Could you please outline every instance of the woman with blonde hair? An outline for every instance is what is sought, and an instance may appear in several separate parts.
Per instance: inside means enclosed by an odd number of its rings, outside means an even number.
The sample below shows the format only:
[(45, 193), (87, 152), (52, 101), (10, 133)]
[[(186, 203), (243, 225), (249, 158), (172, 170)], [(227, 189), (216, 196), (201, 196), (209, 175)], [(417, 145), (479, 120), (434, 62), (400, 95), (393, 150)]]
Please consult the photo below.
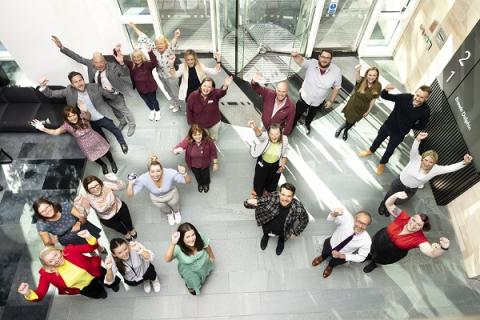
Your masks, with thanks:
[(372, 67), (366, 70), (364, 77), (360, 76), (361, 65), (359, 64), (355, 66), (355, 73), (356, 83), (354, 91), (343, 110), (346, 120), (335, 132), (335, 137), (338, 137), (344, 129), (343, 140), (347, 140), (348, 136), (348, 130), (357, 122), (368, 115), (374, 105), (376, 100), (380, 95), (382, 89), (379, 80), (379, 71), (376, 67)]
[(435, 176), (456, 171), (461, 169), (472, 162), (473, 158), (469, 154), (465, 154), (463, 161), (450, 165), (438, 165), (438, 154), (433, 150), (424, 151), (420, 156), (419, 149), (420, 142), (429, 135), (425, 132), (420, 132), (415, 139), (410, 151), (410, 159), (408, 163), (397, 178), (392, 182), (390, 188), (381, 203), (378, 209), (378, 213), (387, 217), (391, 215), (390, 214), (385, 205), (385, 201), (392, 195), (398, 192), (404, 192), (408, 195), (406, 199), (400, 198), (394, 203), (397, 204), (402, 203), (413, 196), (417, 191), (421, 187)]
[(180, 108), (179, 97), (179, 87), (177, 78), (170, 73), (174, 72), (175, 52), (177, 45), (178, 39), (181, 35), (180, 30), (176, 30), (170, 43), (164, 35), (160, 35), (154, 42), (133, 23), (129, 23), (130, 27), (132, 27), (138, 36), (138, 42), (152, 48), (157, 60), (156, 70), (165, 90), (171, 98), (171, 104), (170, 108), (174, 112), (178, 112)]
[(129, 175), (129, 181), (127, 189), (128, 196), (132, 197), (144, 188), (148, 190), (152, 203), (159, 208), (161, 212), (166, 214), (170, 225), (178, 224), (181, 222), (180, 205), (180, 196), (176, 184), (187, 184), (191, 183), (191, 178), (186, 171), (185, 167), (179, 165), (176, 170), (168, 168), (163, 168), (158, 156), (155, 155), (149, 158), (148, 167), (148, 172), (144, 173), (137, 178), (136, 175)]
[(184, 54), (184, 63), (181, 63), (177, 71), (171, 69), (171, 73), (177, 77), (181, 77), (181, 81), (179, 91), (179, 99), (186, 101), (192, 92), (196, 91), (200, 86), (201, 82), (208, 76), (212, 76), (221, 72), (221, 56), (219, 52), (216, 52), (214, 56), (216, 63), (215, 68), (210, 68), (199, 62), (196, 52), (193, 50), (186, 50)]
[(121, 48), (118, 44), (114, 49), (116, 61), (121, 65), (126, 64), (130, 72), (130, 76), (132, 81), (133, 87), (137, 89), (141, 97), (151, 111), (149, 117), (149, 121), (159, 121), (161, 117), (159, 104), (156, 96), (157, 84), (153, 76), (152, 71), (158, 64), (156, 57), (151, 48), (148, 49), (149, 61), (141, 50), (137, 49), (132, 52), (132, 61), (128, 60), (124, 60), (123, 56), (121, 52)]

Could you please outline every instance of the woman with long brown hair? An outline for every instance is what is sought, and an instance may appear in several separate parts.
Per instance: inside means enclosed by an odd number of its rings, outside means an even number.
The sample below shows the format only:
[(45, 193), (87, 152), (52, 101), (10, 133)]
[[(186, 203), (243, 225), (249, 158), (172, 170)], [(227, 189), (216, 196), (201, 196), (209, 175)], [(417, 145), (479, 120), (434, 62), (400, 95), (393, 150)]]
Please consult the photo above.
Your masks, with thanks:
[(210, 165), (212, 164), (214, 173), (219, 169), (216, 146), (211, 138), (209, 137), (208, 132), (197, 124), (193, 124), (190, 129), (186, 138), (176, 145), (173, 151), (174, 154), (178, 154), (185, 151), (185, 161), (194, 174), (198, 184), (198, 191), (207, 193), (209, 191), (210, 179)]
[(355, 66), (355, 73), (356, 83), (354, 91), (343, 110), (341, 111), (344, 113), (346, 121), (335, 131), (335, 137), (338, 137), (344, 129), (343, 140), (347, 140), (348, 136), (348, 130), (357, 122), (368, 115), (375, 103), (376, 99), (380, 96), (381, 90), (381, 85), (379, 81), (379, 70), (375, 67), (371, 67), (366, 70), (364, 77), (360, 76), (361, 65), (359, 64)]
[(65, 121), (59, 128), (53, 129), (48, 129), (37, 119), (32, 120), (31, 125), (37, 129), (50, 135), (60, 135), (68, 132), (70, 134), (74, 137), (80, 149), (87, 159), (98, 163), (102, 168), (103, 173), (106, 174), (109, 172), (107, 165), (100, 159), (104, 156), (108, 159), (111, 165), (113, 174), (118, 171), (117, 167), (112, 155), (109, 150), (110, 146), (106, 140), (90, 127), (90, 114), (84, 104), (80, 100), (77, 107), (68, 106), (64, 108), (63, 116)]

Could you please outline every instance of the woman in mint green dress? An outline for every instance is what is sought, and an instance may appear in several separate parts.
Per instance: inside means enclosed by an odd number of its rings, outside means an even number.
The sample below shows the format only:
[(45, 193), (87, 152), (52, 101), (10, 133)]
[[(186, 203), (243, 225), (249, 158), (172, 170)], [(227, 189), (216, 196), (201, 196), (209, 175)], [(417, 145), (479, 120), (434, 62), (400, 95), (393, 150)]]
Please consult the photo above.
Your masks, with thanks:
[(209, 240), (206, 236), (201, 236), (193, 225), (189, 223), (183, 223), (178, 228), (177, 232), (173, 233), (170, 244), (164, 258), (166, 262), (170, 262), (174, 259), (178, 259), (178, 270), (181, 276), (184, 280), (187, 288), (192, 295), (200, 294), (200, 290), (209, 274), (212, 270), (215, 257), (209, 244)]

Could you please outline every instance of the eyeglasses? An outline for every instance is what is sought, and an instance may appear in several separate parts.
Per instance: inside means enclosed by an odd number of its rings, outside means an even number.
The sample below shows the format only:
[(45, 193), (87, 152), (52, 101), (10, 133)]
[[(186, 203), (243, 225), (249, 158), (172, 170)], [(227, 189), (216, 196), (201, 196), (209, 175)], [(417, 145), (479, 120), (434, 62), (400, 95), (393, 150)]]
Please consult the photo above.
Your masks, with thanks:
[(89, 191), (94, 190), (101, 188), (101, 185), (97, 183), (97, 184), (88, 188)]

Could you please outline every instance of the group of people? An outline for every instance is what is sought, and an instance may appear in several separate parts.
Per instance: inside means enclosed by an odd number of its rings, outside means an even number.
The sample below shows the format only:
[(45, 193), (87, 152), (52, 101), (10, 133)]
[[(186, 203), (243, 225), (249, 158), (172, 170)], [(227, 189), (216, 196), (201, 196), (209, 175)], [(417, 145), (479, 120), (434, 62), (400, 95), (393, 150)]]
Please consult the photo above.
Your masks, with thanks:
[[(216, 53), (217, 68), (207, 68), (199, 62), (193, 50), (186, 50), (183, 63), (175, 67), (175, 48), (181, 34), (178, 29), (170, 43), (163, 35), (153, 42), (135, 26), (131, 25), (139, 36), (139, 42), (148, 53), (148, 59), (141, 49), (134, 50), (130, 59), (125, 59), (119, 45), (114, 48), (115, 62), (108, 62), (101, 53), (95, 52), (91, 60), (82, 57), (65, 47), (56, 36), (51, 38), (64, 54), (88, 67), (89, 83), (85, 83), (82, 73), (71, 71), (68, 76), (70, 84), (66, 89), (53, 90), (47, 86), (48, 80), (42, 79), (39, 90), (47, 96), (65, 97), (69, 106), (64, 109), (64, 125), (51, 130), (34, 118), (32, 125), (51, 136), (68, 132), (73, 135), (88, 160), (97, 162), (101, 167), (106, 179), (88, 175), (83, 181), (84, 192), (71, 203), (62, 205), (41, 197), (33, 205), (38, 233), (45, 246), (39, 256), (42, 265), (38, 289), (32, 290), (27, 283), (22, 283), (17, 290), (29, 301), (41, 300), (52, 283), (63, 294), (80, 294), (93, 298), (106, 298), (106, 287), (118, 292), (121, 275), (128, 286), (143, 285), (145, 292), (160, 292), (160, 282), (153, 263), (154, 253), (136, 240), (138, 236), (127, 204), (119, 198), (118, 192), (125, 189), (128, 197), (133, 197), (143, 189), (147, 190), (153, 205), (166, 215), (169, 226), (180, 225), (172, 235), (164, 258), (165, 262), (178, 261), (178, 271), (191, 295), (198, 295), (213, 267), (215, 257), (208, 238), (187, 222), (182, 223), (178, 184), (189, 184), (193, 181), (186, 168), (180, 165), (175, 169), (164, 167), (157, 156), (150, 156), (146, 172), (140, 175), (129, 174), (127, 185), (110, 172), (102, 157), (108, 158), (113, 174), (118, 170), (102, 129), (106, 129), (114, 135), (125, 154), (129, 151), (121, 130), (128, 125), (128, 136), (133, 135), (136, 127), (134, 118), (125, 102), (125, 96), (132, 93), (132, 87), (120, 77), (129, 73), (133, 85), (150, 110), (149, 120), (160, 121), (160, 111), (156, 93), (158, 87), (152, 73), (155, 68), (160, 81), (170, 97), (172, 112), (180, 111), (186, 99), (186, 120), (190, 128), (185, 138), (171, 149), (174, 154), (185, 153), (185, 162), (194, 175), (201, 193), (209, 192), (211, 181), (210, 172), (219, 170), (216, 142), (219, 138), (220, 119), (219, 100), (224, 97), (233, 79), (227, 76), (220, 88), (215, 88), (215, 82), (208, 76), (220, 72), (220, 55)], [(341, 87), (342, 75), (339, 68), (332, 63), (333, 53), (331, 49), (322, 49), (317, 59), (305, 59), (295, 51), (291, 53), (294, 61), (307, 70), (296, 106), (288, 97), (288, 82), (280, 82), (274, 90), (259, 85), (263, 75), (257, 73), (250, 82), (253, 90), (262, 97), (263, 109), (259, 126), (253, 120), (248, 123), (256, 138), (250, 149), (251, 156), (256, 159), (252, 193), (243, 206), (255, 210), (256, 224), (262, 228), (261, 249), (265, 250), (272, 235), (278, 237), (275, 253), (281, 256), (287, 240), (300, 236), (309, 223), (309, 215), (300, 200), (295, 197), (296, 187), (287, 182), (278, 187), (279, 180), (288, 162), (288, 138), (303, 113), (308, 112), (305, 119), (306, 135), (310, 134), (312, 121), (320, 108), (331, 108)], [(394, 215), (395, 220), (371, 238), (366, 230), (372, 221), (372, 215), (362, 210), (353, 216), (340, 207), (327, 214), (327, 220), (337, 225), (333, 235), (325, 240), (321, 254), (313, 259), (312, 267), (329, 260), (322, 277), (329, 277), (334, 267), (349, 262), (368, 262), (363, 272), (371, 272), (380, 264), (394, 263), (406, 256), (409, 250), (418, 247), (423, 254), (436, 258), (449, 249), (449, 240), (443, 237), (436, 243), (430, 243), (423, 232), (431, 229), (428, 216), (423, 213), (409, 215), (397, 207), (399, 203), (412, 197), (421, 186), (435, 176), (458, 170), (471, 163), (472, 157), (467, 154), (461, 162), (447, 166), (437, 165), (438, 155), (433, 149), (419, 154), (419, 143), (429, 135), (423, 131), (417, 135), (411, 150), (409, 163), (394, 181), (379, 206), (378, 213), (384, 216)], [(348, 130), (371, 111), (378, 96), (396, 103), (369, 150), (361, 151), (360, 156), (372, 155), (386, 138), (391, 137), (377, 170), (377, 176), (382, 173), (389, 158), (410, 129), (424, 129), (428, 121), (429, 109), (426, 101), (431, 91), (428, 86), (422, 86), (413, 94), (392, 94), (393, 86), (387, 85), (382, 91), (377, 68), (371, 67), (361, 76), (361, 65), (355, 67), (356, 86), (343, 111), (346, 120), (333, 135), (348, 140)], [(101, 224), (120, 233), (122, 237), (110, 239), (109, 254), (102, 263), (101, 255), (109, 251), (97, 244), (102, 230), (86, 219), (92, 210), (97, 215)], [(111, 112), (119, 121), (118, 128), (108, 116)], [(64, 248), (55, 247), (59, 242)]]

